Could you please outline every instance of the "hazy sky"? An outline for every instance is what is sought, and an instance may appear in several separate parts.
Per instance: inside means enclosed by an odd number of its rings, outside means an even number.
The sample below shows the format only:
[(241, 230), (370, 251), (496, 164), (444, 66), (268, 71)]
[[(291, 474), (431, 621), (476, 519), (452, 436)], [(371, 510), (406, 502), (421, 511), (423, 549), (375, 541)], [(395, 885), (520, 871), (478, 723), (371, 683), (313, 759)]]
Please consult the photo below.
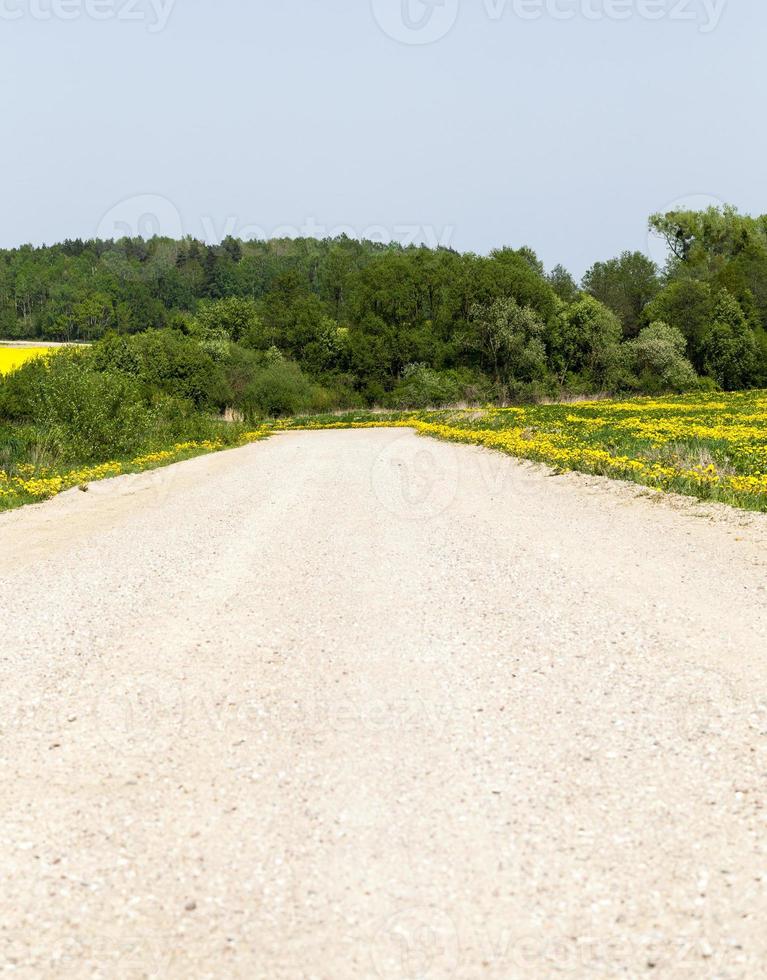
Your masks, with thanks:
[(561, 261), (579, 276), (590, 263), (631, 247), (647, 250), (646, 216), (682, 200), (698, 204), (726, 200), (753, 214), (767, 212), (766, 3), (757, 0), (398, 0), (0, 0), (3, 145), (1, 245), (155, 231), (216, 239), (226, 234), (332, 233), (343, 227), (350, 234), (436, 241), (481, 253), (501, 245), (532, 245), (549, 267)]

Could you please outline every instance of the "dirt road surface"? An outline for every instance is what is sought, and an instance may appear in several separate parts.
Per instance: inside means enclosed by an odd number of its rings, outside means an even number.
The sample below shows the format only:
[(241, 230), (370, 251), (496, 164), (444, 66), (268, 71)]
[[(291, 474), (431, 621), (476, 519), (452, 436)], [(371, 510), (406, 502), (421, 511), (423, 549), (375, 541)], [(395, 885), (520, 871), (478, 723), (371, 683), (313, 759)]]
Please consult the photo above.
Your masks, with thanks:
[(142, 476), (124, 477), (0, 518), (0, 970), (15, 977), (314, 978), (318, 980), (595, 977), (752, 978), (767, 975), (767, 525), (764, 519), (575, 475), (560, 477), (487, 451), (420, 439), (407, 430), (295, 433)]

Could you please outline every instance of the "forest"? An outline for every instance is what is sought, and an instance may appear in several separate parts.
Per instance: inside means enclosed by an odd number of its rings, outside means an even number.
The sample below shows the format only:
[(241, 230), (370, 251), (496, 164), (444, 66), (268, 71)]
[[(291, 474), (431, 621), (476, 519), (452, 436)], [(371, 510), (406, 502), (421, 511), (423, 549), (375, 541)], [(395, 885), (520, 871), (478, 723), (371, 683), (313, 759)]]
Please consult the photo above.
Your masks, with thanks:
[[(516, 403), (598, 393), (655, 393), (767, 386), (767, 216), (749, 217), (727, 208), (651, 216), (650, 227), (668, 245), (668, 263), (660, 269), (642, 252), (628, 252), (593, 265), (578, 283), (562, 265), (547, 271), (530, 248), (500, 248), (487, 256), (423, 247), (403, 247), (349, 239), (226, 240), (214, 247), (193, 239), (72, 240), (46, 247), (25, 246), (0, 252), (0, 338), (94, 344), (88, 355), (89, 367), (173, 396), (206, 411), (234, 410), (246, 418), (378, 405), (399, 409), (472, 402)], [(22, 410), (7, 390), (0, 407), (11, 420)]]

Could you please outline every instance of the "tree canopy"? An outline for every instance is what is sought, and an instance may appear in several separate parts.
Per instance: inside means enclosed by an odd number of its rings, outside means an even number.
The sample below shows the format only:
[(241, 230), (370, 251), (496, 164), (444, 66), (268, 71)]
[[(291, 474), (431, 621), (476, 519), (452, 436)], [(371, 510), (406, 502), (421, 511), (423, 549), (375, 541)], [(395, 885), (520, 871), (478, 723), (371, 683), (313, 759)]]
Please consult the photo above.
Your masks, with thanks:
[[(668, 243), (669, 260), (661, 270), (643, 253), (627, 251), (591, 266), (579, 286), (561, 264), (547, 272), (532, 249), (499, 248), (486, 257), (442, 248), (390, 245), (347, 238), (240, 241), (230, 237), (216, 247), (193, 239), (74, 240), (39, 248), (28, 245), (0, 252), (0, 338), (90, 342), (115, 335), (107, 350), (122, 363), (139, 358), (149, 371), (152, 360), (176, 378), (177, 392), (194, 400), (218, 402), (228, 385), (244, 392), (252, 363), (277, 356), (297, 366), (311, 382), (351, 393), (364, 404), (394, 398), (399, 387), (423, 392), (444, 383), (445, 391), (470, 390), (501, 398), (521, 392), (556, 394), (561, 391), (638, 390), (669, 374), (670, 351), (719, 386), (734, 388), (767, 384), (767, 216), (753, 218), (725, 208), (654, 215), (649, 226)], [(150, 336), (158, 331), (194, 341), (198, 354), (182, 351), (178, 340)], [(697, 380), (676, 362), (673, 377)], [(201, 370), (211, 375), (206, 386), (194, 380)], [(141, 342), (124, 349), (124, 339), (142, 335)]]

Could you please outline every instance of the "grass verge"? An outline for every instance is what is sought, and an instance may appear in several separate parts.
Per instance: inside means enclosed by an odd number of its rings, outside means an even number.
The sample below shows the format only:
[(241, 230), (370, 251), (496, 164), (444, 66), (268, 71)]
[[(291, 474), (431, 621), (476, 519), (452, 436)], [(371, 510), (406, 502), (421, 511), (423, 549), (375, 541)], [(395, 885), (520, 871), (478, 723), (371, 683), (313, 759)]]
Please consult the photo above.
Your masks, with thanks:
[(12, 478), (0, 472), (0, 510), (44, 499), (64, 490), (102, 478), (145, 470), (260, 440), (276, 432), (294, 430), (412, 427), (422, 435), (501, 451), (511, 456), (547, 464), (559, 472), (574, 471), (600, 475), (754, 511), (767, 511), (767, 391), (746, 392), (587, 402), (507, 408), (463, 409), (391, 413), (355, 412), (342, 415), (308, 416), (261, 424), (250, 432), (234, 425), (222, 428), (220, 439), (188, 442), (126, 460), (59, 472), (46, 472), (22, 467)]
[(0, 470), (0, 511), (13, 509), (31, 503), (41, 502), (75, 487), (85, 487), (92, 482), (117, 476), (147, 471), (203, 455), (250, 444), (266, 437), (271, 430), (265, 427), (244, 431), (234, 426), (222, 429), (221, 438), (176, 443), (166, 449), (147, 452), (128, 459), (110, 461), (95, 465), (72, 468), (35, 467), (31, 464), (20, 464), (12, 476)]

